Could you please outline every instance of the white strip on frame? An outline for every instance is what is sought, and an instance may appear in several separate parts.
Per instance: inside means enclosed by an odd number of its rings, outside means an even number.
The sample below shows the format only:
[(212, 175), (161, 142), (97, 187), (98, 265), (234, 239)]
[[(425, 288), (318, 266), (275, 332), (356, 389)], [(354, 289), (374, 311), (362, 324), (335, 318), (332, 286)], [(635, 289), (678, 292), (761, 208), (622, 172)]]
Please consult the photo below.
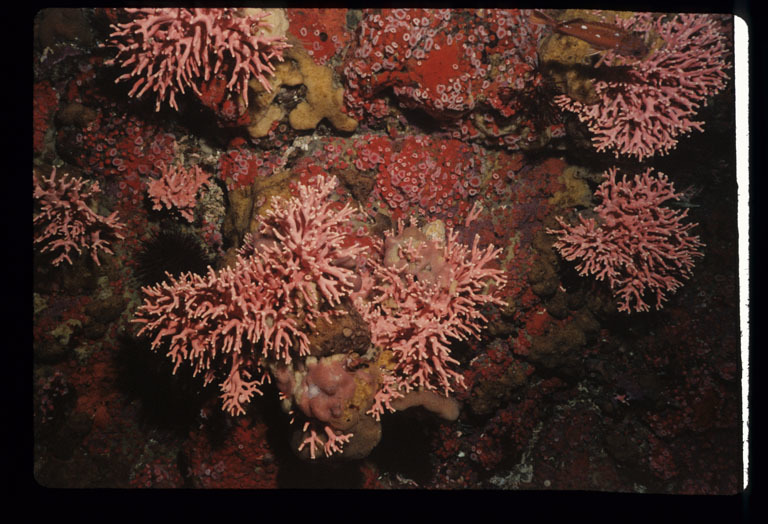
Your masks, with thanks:
[(738, 188), (738, 241), (740, 316), (742, 377), (741, 376), (742, 416), (743, 489), (747, 489), (749, 464), (749, 346), (749, 138), (748, 117), (749, 93), (748, 26), (742, 18), (734, 15), (734, 71), (736, 138), (736, 172)]

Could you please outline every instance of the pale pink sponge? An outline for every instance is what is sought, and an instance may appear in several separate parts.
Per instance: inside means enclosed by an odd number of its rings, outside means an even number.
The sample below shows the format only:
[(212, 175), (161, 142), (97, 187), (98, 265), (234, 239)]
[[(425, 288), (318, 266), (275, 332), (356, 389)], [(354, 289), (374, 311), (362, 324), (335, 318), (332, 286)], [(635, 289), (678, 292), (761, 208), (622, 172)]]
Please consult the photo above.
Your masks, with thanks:
[(307, 362), (307, 372), (300, 386), (297, 405), (304, 413), (323, 422), (328, 422), (343, 415), (344, 407), (343, 402), (352, 397), (356, 389), (353, 374), (344, 367), (344, 362), (337, 360), (326, 360)]
[(563, 95), (556, 96), (555, 101), (561, 108), (576, 113), (580, 121), (585, 123), (593, 135), (592, 143), (598, 151), (611, 151), (616, 155), (634, 156), (640, 160), (659, 154), (665, 154), (677, 145), (678, 137), (695, 129), (702, 132), (703, 122), (694, 120), (699, 107), (706, 102), (706, 98), (722, 91), (728, 78), (727, 70), (732, 67), (727, 35), (721, 22), (712, 15), (688, 14), (654, 18), (651, 13), (642, 13), (626, 19), (616, 18), (616, 23), (625, 30), (658, 37), (659, 42), (646, 57), (636, 61), (619, 55), (613, 50), (607, 51), (597, 66), (607, 76), (610, 69), (612, 79), (596, 80), (593, 85), (598, 98), (595, 103), (585, 103)]
[(56, 267), (64, 261), (73, 264), (70, 254), (73, 250), (79, 254), (87, 250), (96, 264), (101, 265), (98, 256), (99, 251), (112, 254), (110, 243), (116, 239), (123, 239), (124, 225), (119, 221), (117, 211), (105, 217), (94, 212), (88, 205), (88, 200), (102, 192), (97, 182), (87, 182), (81, 178), (64, 174), (57, 177), (55, 166), (48, 178), (36, 177), (33, 172), (33, 196), (41, 210), (33, 215), (33, 223), (35, 227), (34, 244), (42, 244), (41, 253), (51, 252), (58, 254), (51, 263)]
[(689, 210), (675, 210), (661, 205), (670, 200), (678, 200), (680, 196), (663, 173), (653, 176), (650, 168), (628, 181), (625, 174), (620, 180), (616, 180), (617, 170), (613, 167), (605, 174), (606, 178), (595, 193), (603, 201), (594, 209), (598, 219), (579, 216), (579, 225), (569, 225), (560, 217), (556, 217), (562, 229), (547, 229), (548, 233), (558, 235), (554, 246), (567, 261), (580, 260), (576, 268), (581, 275), (592, 275), (599, 280), (607, 278), (615, 297), (619, 298), (619, 310), (625, 312), (650, 310), (645, 295), (655, 296), (655, 307), (660, 310), (667, 293), (673, 293), (691, 276), (695, 257), (703, 256), (699, 249), (705, 245), (689, 231), (698, 224), (685, 222)]
[(246, 107), (248, 103), (247, 91), (249, 79), (256, 78), (268, 91), (272, 89), (268, 79), (275, 71), (274, 61), (283, 61), (282, 51), (289, 46), (283, 37), (263, 35), (263, 30), (271, 27), (263, 19), (270, 15), (266, 12), (244, 15), (237, 8), (138, 8), (125, 10), (134, 17), (131, 21), (114, 25), (106, 46), (118, 48), (116, 58), (105, 62), (109, 65), (116, 63), (131, 70), (117, 78), (116, 82), (136, 78), (129, 95), (141, 97), (147, 90), (156, 93), (156, 111), (165, 100), (178, 111), (176, 96), (189, 88), (200, 95), (199, 83), (210, 79), (212, 75), (226, 75), (228, 90), (243, 97)]

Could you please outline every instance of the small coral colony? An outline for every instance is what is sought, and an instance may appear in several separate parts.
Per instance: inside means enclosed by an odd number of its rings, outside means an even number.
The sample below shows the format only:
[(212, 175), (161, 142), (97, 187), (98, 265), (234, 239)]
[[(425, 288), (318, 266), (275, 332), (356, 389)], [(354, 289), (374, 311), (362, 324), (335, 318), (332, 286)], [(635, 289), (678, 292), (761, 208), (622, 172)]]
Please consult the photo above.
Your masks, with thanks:
[[(70, 265), (109, 273), (113, 293), (126, 297), (123, 325), (137, 338), (172, 362), (172, 372), (200, 377), (197, 387), (214, 384), (226, 416), (244, 416), (255, 395), (276, 394), (294, 429), (293, 451), (307, 460), (367, 457), (382, 439), (382, 416), (419, 405), (445, 421), (457, 420), (473, 376), (468, 366), (473, 350), (500, 338), (525, 354), (543, 304), (536, 284), (537, 248), (555, 252), (549, 277), (566, 294), (569, 283), (589, 284), (615, 316), (640, 315), (663, 308), (691, 277), (706, 249), (675, 185), (675, 172), (662, 173), (650, 164), (705, 128), (696, 116), (728, 83), (733, 70), (729, 18), (711, 15), (515, 10), (331, 9), (142, 8), (93, 10), (89, 15), (91, 51), (74, 78), (37, 81), (34, 86), (34, 242), (37, 263), (48, 278)], [(165, 268), (163, 254), (147, 256), (147, 240), (169, 230), (189, 234), (208, 267), (196, 271)], [(600, 171), (568, 165), (567, 148), (580, 148), (584, 158), (614, 159), (616, 164)], [(63, 46), (51, 46), (35, 66), (41, 71), (67, 59)], [(159, 278), (141, 281), (148, 265), (161, 268)], [(558, 272), (574, 271), (574, 278), (558, 280)]]

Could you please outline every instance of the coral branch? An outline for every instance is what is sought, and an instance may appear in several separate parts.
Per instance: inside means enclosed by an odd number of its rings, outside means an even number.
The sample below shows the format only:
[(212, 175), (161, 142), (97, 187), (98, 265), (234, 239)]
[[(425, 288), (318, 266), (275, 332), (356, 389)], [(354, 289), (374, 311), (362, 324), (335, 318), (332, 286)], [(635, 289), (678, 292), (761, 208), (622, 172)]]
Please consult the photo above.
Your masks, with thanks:
[(153, 335), (152, 348), (157, 350), (166, 340), (169, 344), (168, 355), (175, 363), (175, 371), (183, 360), (193, 363), (195, 375), (203, 370), (229, 368), (229, 373), (221, 386), (226, 411), (239, 413), (263, 380), (248, 381), (252, 373), (261, 375), (265, 373), (257, 362), (258, 357), (287, 363), (309, 354), (308, 333), (319, 319), (328, 319), (342, 299), (351, 293), (355, 280), (355, 271), (339, 265), (339, 260), (356, 259), (365, 249), (356, 245), (344, 247), (344, 225), (354, 211), (348, 205), (336, 211), (327, 197), (338, 183), (332, 177), (315, 188), (300, 186), (300, 196), (286, 201), (274, 200), (272, 210), (260, 223), (258, 240), (248, 237), (233, 266), (217, 272), (210, 267), (206, 276), (188, 273), (142, 290), (145, 297), (133, 321), (144, 325), (139, 332)]
[[(454, 384), (463, 385), (463, 376), (451, 368), (457, 361), (450, 356), (450, 340), (463, 340), (478, 334), (482, 324), (488, 321), (479, 310), (483, 305), (492, 304), (503, 305), (503, 301), (497, 298), (497, 291), (507, 283), (501, 270), (490, 268), (489, 264), (496, 259), (500, 251), (492, 246), (479, 250), (476, 236), (471, 249), (456, 241), (457, 233), (450, 227), (447, 231), (447, 237), (441, 240), (430, 239), (414, 227), (405, 228), (399, 221), (397, 236), (388, 236), (385, 246), (384, 262), (374, 270), (374, 284), (369, 303), (358, 299), (357, 305), (371, 326), (372, 340), (378, 346), (391, 349), (395, 355), (396, 364), (394, 372), (400, 389), (407, 391), (418, 388), (451, 392)], [(381, 413), (393, 395), (383, 395), (372, 410), (373, 414)], [(495, 288), (487, 292), (488, 284)]]
[(90, 184), (78, 177), (71, 177), (65, 174), (57, 178), (55, 167), (48, 178), (43, 177), (39, 180), (33, 175), (33, 196), (40, 206), (40, 212), (34, 215), (33, 224), (36, 228), (34, 244), (43, 244), (41, 252), (58, 252), (52, 263), (57, 266), (64, 261), (73, 264), (70, 254), (73, 249), (79, 254), (85, 250), (90, 252), (95, 263), (99, 266), (98, 251), (113, 254), (109, 242), (103, 235), (116, 239), (123, 239), (122, 231), (125, 226), (119, 222), (117, 211), (105, 217), (96, 213), (88, 206), (87, 201), (101, 192), (97, 181)]
[(168, 209), (176, 209), (189, 223), (194, 220), (193, 211), (196, 204), (196, 194), (202, 186), (208, 183), (210, 175), (206, 173), (198, 166), (187, 169), (181, 166), (175, 166), (164, 164), (160, 165), (161, 175), (160, 179), (152, 179), (148, 184), (148, 194), (153, 202), (153, 209), (158, 210), (162, 209), (163, 205)]
[(695, 129), (701, 132), (703, 122), (691, 120), (706, 99), (722, 90), (728, 77), (726, 70), (731, 67), (726, 37), (719, 21), (710, 15), (681, 14), (668, 21), (660, 18), (654, 22), (649, 13), (635, 15), (627, 20), (617, 18), (616, 22), (628, 31), (657, 34), (663, 43), (640, 62), (629, 63), (613, 50), (607, 52), (598, 64), (600, 68), (614, 67), (621, 76), (619, 80), (600, 80), (593, 83), (598, 99), (595, 103), (584, 103), (563, 95), (556, 96), (555, 102), (563, 109), (577, 114), (580, 121), (585, 123), (594, 136), (592, 142), (597, 151), (613, 151), (616, 157), (621, 155), (635, 156), (641, 161), (656, 154), (665, 154), (676, 146), (678, 137)]
[(241, 96), (248, 106), (248, 81), (254, 76), (268, 91), (272, 88), (268, 79), (275, 71), (273, 61), (283, 61), (282, 51), (289, 46), (283, 37), (268, 37), (261, 33), (270, 26), (262, 19), (268, 16), (267, 12), (241, 15), (237, 9), (175, 8), (141, 8), (125, 10), (134, 16), (130, 22), (115, 25), (106, 46), (117, 48), (117, 56), (106, 64), (118, 62), (125, 68), (133, 66), (131, 71), (118, 77), (116, 82), (136, 78), (128, 96), (141, 96), (150, 89), (157, 94), (156, 111), (166, 99), (170, 106), (178, 110), (176, 96), (188, 87), (200, 96), (199, 83), (217, 74), (229, 74), (226, 89)]
[(619, 311), (646, 311), (650, 308), (644, 299), (645, 293), (656, 293), (656, 309), (661, 309), (667, 293), (674, 293), (692, 273), (694, 257), (703, 256), (699, 249), (705, 245), (688, 232), (698, 224), (683, 222), (689, 210), (680, 211), (661, 206), (667, 200), (678, 200), (679, 196), (663, 172), (652, 178), (650, 168), (629, 182), (625, 174), (620, 181), (616, 180), (617, 169), (611, 168), (605, 175), (606, 179), (595, 194), (603, 200), (595, 209), (599, 220), (579, 216), (579, 224), (572, 226), (559, 217), (560, 230), (548, 229), (548, 233), (559, 236), (554, 246), (567, 261), (580, 260), (576, 268), (581, 275), (594, 275), (597, 280), (607, 279), (620, 304)]
[(306, 422), (302, 430), (306, 433), (309, 428), (309, 434), (298, 447), (299, 452), (307, 445), (309, 445), (310, 455), (310, 459), (316, 459), (316, 449), (320, 447), (328, 458), (335, 453), (343, 453), (343, 444), (348, 443), (353, 434), (338, 434), (328, 425), (324, 426), (324, 430), (326, 437), (325, 441), (319, 436), (315, 430), (310, 428), (310, 422)]

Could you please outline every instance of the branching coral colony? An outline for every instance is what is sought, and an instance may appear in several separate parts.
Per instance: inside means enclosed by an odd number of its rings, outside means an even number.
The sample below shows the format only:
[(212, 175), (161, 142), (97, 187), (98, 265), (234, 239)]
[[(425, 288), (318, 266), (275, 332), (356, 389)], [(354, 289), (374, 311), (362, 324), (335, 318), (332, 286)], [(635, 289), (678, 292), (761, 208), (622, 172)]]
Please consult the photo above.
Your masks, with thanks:
[(562, 109), (576, 113), (594, 135), (592, 141), (596, 150), (635, 157), (640, 160), (659, 154), (666, 154), (677, 145), (678, 137), (695, 129), (702, 132), (703, 122), (692, 120), (706, 99), (722, 90), (728, 77), (727, 71), (731, 66), (728, 57), (730, 53), (720, 21), (709, 15), (683, 14), (674, 16), (669, 20), (661, 18), (654, 19), (651, 13), (640, 13), (626, 19), (616, 17), (615, 21), (622, 29), (640, 34), (656, 35), (657, 41), (646, 56), (639, 60), (622, 56), (614, 50), (608, 50), (597, 65), (598, 70), (613, 70), (615, 79), (594, 81), (594, 88), (598, 99), (592, 103), (581, 102), (566, 95), (555, 96), (555, 101)]
[(690, 234), (690, 230), (698, 224), (684, 222), (689, 210), (675, 210), (661, 205), (670, 200), (679, 200), (680, 196), (663, 173), (653, 176), (650, 168), (628, 181), (625, 174), (620, 181), (616, 179), (617, 169), (613, 167), (604, 175), (606, 179), (595, 193), (603, 201), (594, 209), (598, 219), (579, 216), (579, 225), (569, 225), (560, 217), (556, 218), (563, 229), (547, 231), (558, 236), (554, 246), (567, 261), (580, 260), (576, 268), (583, 275), (592, 275), (599, 280), (607, 279), (614, 294), (619, 300), (619, 311), (646, 311), (650, 308), (645, 299), (647, 294), (655, 295), (655, 308), (660, 309), (667, 293), (674, 293), (692, 273), (695, 258), (703, 255), (698, 249), (703, 246), (698, 237)]
[[(207, 383), (219, 377), (223, 408), (232, 414), (243, 414), (248, 401), (266, 380), (274, 379), (286, 408), (305, 419), (300, 450), (306, 448), (313, 459), (321, 448), (327, 456), (340, 451), (361, 426), (378, 426), (379, 415), (386, 409), (394, 410), (390, 401), (418, 390), (436, 391), (446, 396), (456, 385), (463, 386), (461, 375), (452, 369), (458, 362), (450, 356), (450, 342), (477, 335), (485, 318), (479, 309), (486, 304), (503, 304), (496, 294), (505, 282), (500, 269), (491, 268), (500, 251), (490, 246), (482, 250), (475, 241), (471, 248), (457, 242), (455, 232), (434, 221), (424, 230), (401, 224), (397, 232), (371, 249), (350, 241), (343, 228), (355, 213), (348, 204), (340, 208), (327, 198), (336, 185), (335, 178), (326, 178), (315, 187), (299, 186), (299, 196), (286, 201), (274, 198), (271, 209), (261, 221), (256, 235), (247, 238), (233, 267), (202, 276), (189, 274), (143, 289), (146, 296), (133, 321), (144, 325), (139, 332), (153, 335), (152, 348), (164, 347), (176, 366), (189, 360), (196, 374), (203, 373)], [(339, 352), (336, 345), (317, 341), (321, 323), (324, 331), (339, 325), (341, 337), (352, 338), (353, 331), (371, 333), (349, 351)], [(366, 436), (355, 448), (355, 454), (366, 454), (377, 444), (381, 431), (366, 431)], [(340, 317), (356, 319), (342, 324)]]
[(213, 75), (227, 75), (226, 89), (243, 97), (244, 105), (248, 105), (248, 81), (254, 77), (269, 91), (271, 87), (268, 78), (275, 72), (274, 61), (282, 61), (282, 52), (288, 45), (282, 37), (261, 34), (271, 26), (263, 20), (268, 16), (267, 12), (243, 14), (238, 9), (174, 8), (142, 8), (125, 10), (135, 16), (130, 22), (113, 25), (107, 46), (118, 48), (117, 56), (107, 63), (118, 63), (125, 68), (132, 67), (131, 71), (118, 77), (116, 82), (136, 78), (129, 95), (140, 97), (150, 89), (157, 95), (156, 110), (166, 101), (178, 111), (176, 96), (187, 88), (200, 95), (199, 83), (208, 80)]
[(98, 182), (90, 183), (78, 177), (74, 177), (64, 174), (58, 176), (54, 167), (49, 177), (37, 177), (33, 172), (33, 197), (40, 210), (34, 214), (33, 221), (35, 228), (34, 243), (42, 246), (39, 252), (56, 254), (51, 264), (57, 266), (63, 262), (74, 263), (70, 255), (88, 251), (96, 264), (101, 265), (98, 256), (99, 252), (112, 254), (111, 241), (124, 238), (122, 233), (126, 227), (119, 221), (117, 211), (105, 217), (94, 212), (87, 202), (101, 192)]
[(160, 210), (164, 207), (169, 210), (174, 209), (190, 223), (194, 218), (193, 213), (196, 203), (196, 196), (201, 187), (209, 183), (210, 175), (206, 173), (198, 166), (187, 169), (182, 166), (160, 164), (161, 177), (148, 182), (147, 193), (153, 204), (153, 210)]

